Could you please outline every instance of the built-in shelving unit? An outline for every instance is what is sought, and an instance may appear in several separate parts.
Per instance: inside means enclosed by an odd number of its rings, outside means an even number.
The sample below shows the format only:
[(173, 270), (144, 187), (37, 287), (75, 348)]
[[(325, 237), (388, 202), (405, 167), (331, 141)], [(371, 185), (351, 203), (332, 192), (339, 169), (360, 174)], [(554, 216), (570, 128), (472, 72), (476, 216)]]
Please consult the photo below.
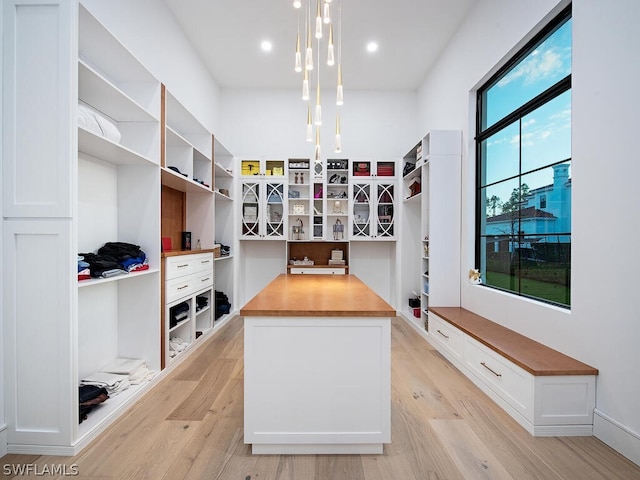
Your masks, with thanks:
[[(403, 176), (403, 228), (401, 262), (402, 276), (401, 285), (403, 301), (402, 313), (423, 332), (427, 330), (429, 306), (460, 306), (460, 219), (459, 215), (461, 200), (461, 131), (431, 131), (403, 157), (404, 165), (413, 164), (414, 168), (407, 168)], [(420, 297), (420, 315), (415, 315), (415, 310), (408, 305), (408, 298)], [(418, 192), (416, 182), (420, 185)]]
[(214, 172), (215, 214), (215, 244), (220, 246), (214, 255), (215, 267), (215, 289), (227, 295), (231, 306), (228, 314), (218, 314), (214, 298), (214, 317), (216, 324), (221, 324), (232, 314), (235, 303), (236, 280), (235, 275), (235, 252), (237, 245), (236, 217), (234, 208), (235, 180), (234, 157), (216, 137), (214, 143)]

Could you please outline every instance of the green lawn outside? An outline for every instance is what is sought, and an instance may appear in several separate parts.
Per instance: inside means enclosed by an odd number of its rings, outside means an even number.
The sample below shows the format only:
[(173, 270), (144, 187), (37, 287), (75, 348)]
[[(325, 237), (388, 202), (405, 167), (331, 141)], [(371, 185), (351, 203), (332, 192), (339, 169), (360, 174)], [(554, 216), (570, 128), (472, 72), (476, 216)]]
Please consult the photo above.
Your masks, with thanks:
[[(566, 306), (570, 306), (570, 287), (556, 283), (552, 283), (526, 278), (521, 278), (521, 294), (546, 300)], [(518, 292), (518, 278), (503, 273), (488, 271), (485, 276), (484, 283), (489, 286), (493, 286), (507, 290)]]

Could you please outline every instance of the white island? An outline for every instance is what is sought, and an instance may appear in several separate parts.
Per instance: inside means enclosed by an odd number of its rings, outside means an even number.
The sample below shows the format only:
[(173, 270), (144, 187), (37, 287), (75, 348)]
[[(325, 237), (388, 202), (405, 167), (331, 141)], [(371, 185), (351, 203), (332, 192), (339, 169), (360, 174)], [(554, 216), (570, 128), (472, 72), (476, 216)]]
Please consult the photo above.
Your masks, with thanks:
[(244, 424), (244, 442), (252, 444), (253, 454), (381, 454), (384, 444), (391, 442), (390, 425), (390, 326), (396, 311), (354, 275), (280, 275), (240, 310), (245, 319)]

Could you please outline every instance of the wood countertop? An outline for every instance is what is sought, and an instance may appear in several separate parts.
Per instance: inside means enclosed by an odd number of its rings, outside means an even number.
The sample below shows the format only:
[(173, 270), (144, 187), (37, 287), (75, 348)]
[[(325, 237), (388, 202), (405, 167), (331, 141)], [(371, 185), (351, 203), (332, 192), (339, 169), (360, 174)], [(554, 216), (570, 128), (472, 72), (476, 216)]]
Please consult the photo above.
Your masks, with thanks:
[(354, 275), (294, 275), (280, 274), (240, 310), (240, 316), (311, 316), (334, 317), (396, 317), (396, 311), (372, 290)]
[(459, 307), (430, 307), (429, 310), (458, 328), (481, 343), (495, 351), (530, 373), (535, 376), (546, 375), (598, 375), (597, 369), (498, 324), (476, 314)]

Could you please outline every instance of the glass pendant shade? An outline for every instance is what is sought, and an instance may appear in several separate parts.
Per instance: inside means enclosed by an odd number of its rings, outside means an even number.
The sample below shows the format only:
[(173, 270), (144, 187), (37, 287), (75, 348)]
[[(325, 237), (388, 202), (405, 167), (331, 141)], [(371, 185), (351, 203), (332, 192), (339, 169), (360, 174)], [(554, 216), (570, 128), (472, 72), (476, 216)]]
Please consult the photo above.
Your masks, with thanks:
[(293, 7), (297, 9), (301, 8), (301, 0), (294, 0), (293, 3)]
[(321, 10), (320, 3), (321, 0), (317, 0), (316, 24), (315, 37), (318, 39), (322, 38), (323, 34), (322, 29), (323, 22)]
[(309, 85), (308, 70), (305, 69), (304, 74), (302, 88), (302, 99), (305, 101), (309, 100)]
[(310, 142), (313, 141), (313, 129), (311, 113), (310, 105), (308, 104), (307, 124), (306, 125), (306, 141)]
[(316, 133), (315, 152), (315, 161), (319, 161), (321, 157), (320, 138), (320, 131), (317, 127), (316, 129)]
[(327, 24), (331, 23), (330, 6), (329, 3), (325, 2), (324, 4), (323, 13), (323, 21), (326, 25)]
[(328, 53), (327, 54), (327, 65), (329, 66), (333, 66), (335, 62), (334, 54), (333, 33), (333, 26), (332, 23), (329, 27)]

